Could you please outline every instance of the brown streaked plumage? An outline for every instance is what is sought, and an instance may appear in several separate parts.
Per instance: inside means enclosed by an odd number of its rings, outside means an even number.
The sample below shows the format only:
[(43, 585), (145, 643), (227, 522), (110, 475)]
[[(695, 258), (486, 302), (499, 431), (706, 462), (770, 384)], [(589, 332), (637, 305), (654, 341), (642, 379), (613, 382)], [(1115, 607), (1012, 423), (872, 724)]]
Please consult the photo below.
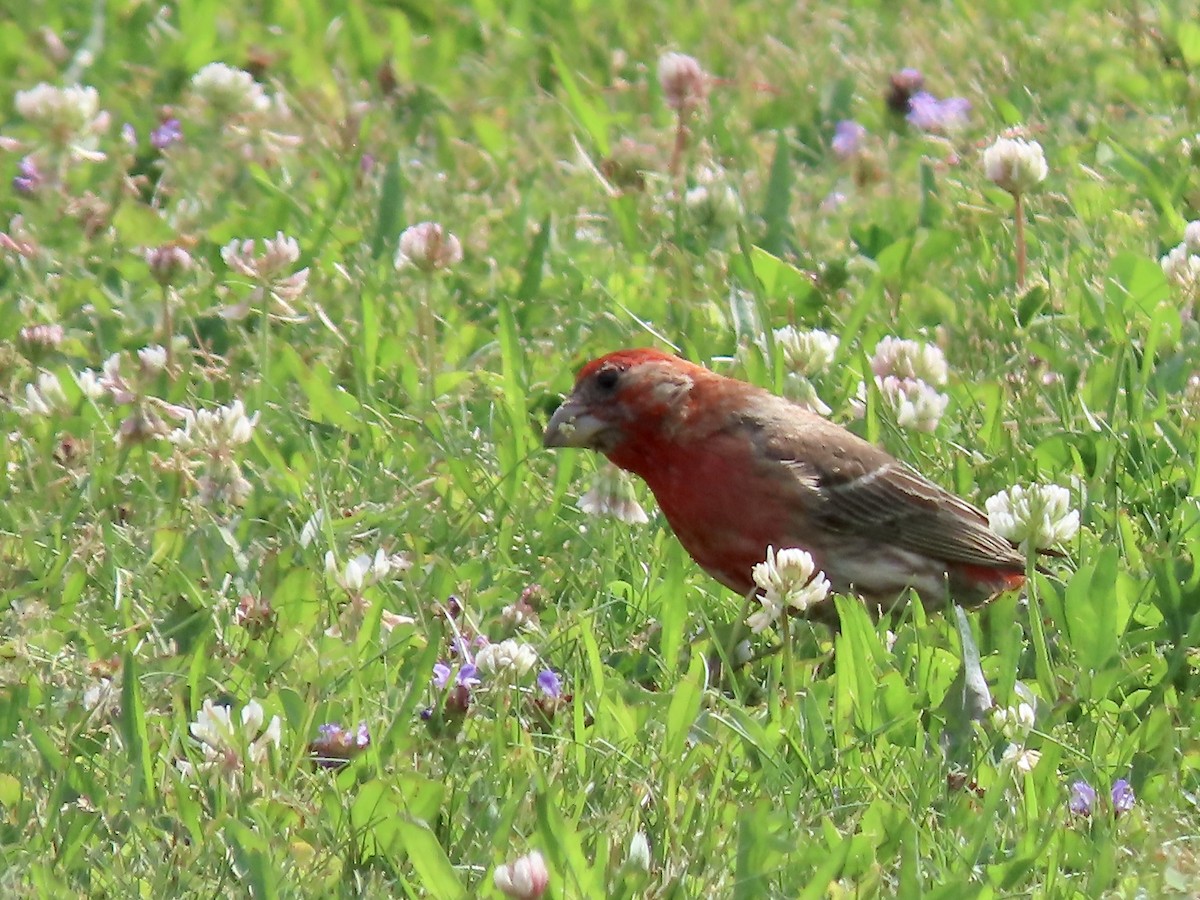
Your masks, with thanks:
[[(911, 586), (927, 607), (941, 607), (949, 596), (962, 605), (974, 606), (1023, 583), (1026, 560), (1008, 541), (990, 530), (985, 514), (847, 430), (783, 398), (655, 349), (620, 350), (586, 364), (580, 372), (573, 392), (551, 418), (544, 438), (545, 446), (592, 448), (646, 481), (681, 544), (702, 568), (723, 584), (744, 595), (752, 589), (751, 568), (765, 558), (767, 546), (807, 550), (838, 592), (858, 594), (873, 607), (888, 608)], [(818, 618), (831, 618), (831, 608), (813, 611)]]

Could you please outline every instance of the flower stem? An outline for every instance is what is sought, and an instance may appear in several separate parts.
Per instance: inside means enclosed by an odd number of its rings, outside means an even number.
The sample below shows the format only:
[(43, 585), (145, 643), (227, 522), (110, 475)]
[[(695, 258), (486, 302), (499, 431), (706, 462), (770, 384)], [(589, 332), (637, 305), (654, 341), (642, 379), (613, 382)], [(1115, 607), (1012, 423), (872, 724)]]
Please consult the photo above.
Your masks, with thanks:
[(793, 648), (790, 625), (790, 616), (786, 607), (780, 620), (780, 629), (783, 645), (783, 675), (785, 694), (788, 705), (794, 704), (797, 693), (796, 688), (793, 654)]
[(669, 173), (673, 179), (679, 177), (683, 156), (687, 147), (688, 134), (685, 122), (685, 111), (681, 108), (678, 112), (673, 149), (669, 165)]
[(1021, 193), (1014, 193), (1015, 238), (1017, 263), (1017, 286), (1019, 290), (1024, 290), (1026, 282), (1026, 271), (1027, 261), (1024, 222), (1024, 208)]

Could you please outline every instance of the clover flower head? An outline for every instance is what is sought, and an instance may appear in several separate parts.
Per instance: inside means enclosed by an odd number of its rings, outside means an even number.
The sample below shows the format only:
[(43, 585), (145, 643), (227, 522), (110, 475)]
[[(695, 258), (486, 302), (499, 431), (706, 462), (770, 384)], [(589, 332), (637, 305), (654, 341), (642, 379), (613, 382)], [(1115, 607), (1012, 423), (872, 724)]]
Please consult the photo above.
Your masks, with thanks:
[(325, 571), (337, 585), (347, 592), (353, 594), (361, 594), (363, 590), (386, 579), (396, 567), (397, 560), (379, 548), (373, 556), (366, 554), (359, 554), (347, 560), (344, 567), (339, 568), (336, 556), (332, 550), (328, 551), (325, 556)]
[(475, 656), (475, 664), (480, 672), (487, 674), (521, 677), (531, 671), (537, 662), (537, 651), (530, 645), (511, 638), (498, 643), (489, 643), (479, 649)]
[(204, 66), (191, 79), (191, 89), (194, 96), (214, 113), (221, 117), (244, 116), (264, 115), (271, 107), (271, 101), (264, 89), (248, 72), (217, 61)]
[(708, 95), (709, 79), (698, 60), (691, 56), (676, 52), (667, 52), (659, 57), (657, 71), (659, 83), (667, 106), (674, 110), (681, 112), (696, 108), (704, 103)]
[(1041, 751), (1025, 748), (1022, 744), (1010, 743), (1002, 755), (1001, 766), (1011, 766), (1017, 773), (1024, 774), (1031, 773), (1041, 759)]
[(1184, 242), (1177, 245), (1160, 258), (1160, 265), (1164, 274), (1169, 282), (1187, 291), (1193, 291), (1200, 286), (1200, 254), (1190, 251), (1188, 245)]
[(65, 335), (63, 326), (56, 324), (41, 324), (22, 327), (19, 333), (20, 340), (32, 347), (54, 348), (60, 345)]
[(1035, 548), (1047, 548), (1069, 540), (1078, 532), (1080, 521), (1079, 511), (1070, 508), (1071, 496), (1067, 488), (1051, 484), (1035, 484), (1028, 486), (1017, 485), (987, 499), (985, 506), (990, 526), (997, 534), (1023, 546), (1031, 545)]
[(25, 386), (25, 412), (30, 415), (48, 417), (66, 407), (66, 396), (56, 375), (47, 371), (41, 371), (34, 382)]
[(211, 699), (206, 699), (194, 722), (189, 725), (190, 733), (198, 742), (204, 758), (199, 767), (193, 767), (189, 762), (181, 760), (176, 764), (187, 778), (196, 774), (196, 769), (205, 770), (219, 767), (232, 775), (246, 767), (257, 767), (263, 763), (272, 747), (278, 749), (281, 742), (281, 719), (275, 715), (264, 729), (264, 712), (257, 700), (250, 700), (241, 709), (240, 722), (235, 723), (230, 706), (214, 704)]
[(830, 592), (831, 586), (824, 573), (818, 571), (811, 555), (800, 548), (786, 548), (777, 552), (768, 545), (765, 562), (756, 564), (752, 571), (752, 577), (759, 590), (758, 599), (762, 607), (748, 617), (747, 622), (755, 633), (759, 633), (782, 616), (788, 609), (802, 613), (824, 600)]
[(878, 377), (895, 376), (902, 379), (918, 379), (934, 386), (944, 386), (948, 379), (948, 368), (944, 354), (937, 345), (888, 336), (877, 342), (871, 361), (872, 370)]
[(1026, 193), (1044, 181), (1049, 171), (1042, 147), (1037, 141), (1028, 141), (1018, 138), (1000, 137), (983, 152), (983, 163), (986, 176), (999, 187), (1011, 194), (1018, 195)]
[(427, 273), (452, 268), (463, 260), (463, 248), (458, 238), (436, 222), (426, 221), (408, 227), (401, 233), (394, 263), (397, 269), (412, 267)]
[(549, 873), (542, 854), (535, 850), (511, 862), (496, 867), (493, 880), (496, 888), (506, 896), (520, 900), (536, 900), (544, 894), (549, 884)]
[(741, 219), (743, 212), (741, 199), (725, 170), (716, 165), (705, 165), (696, 170), (692, 186), (684, 193), (683, 204), (690, 221), (700, 227), (716, 229), (727, 228)]
[(935, 430), (949, 403), (949, 398), (921, 379), (876, 376), (876, 384), (885, 403), (893, 415), (899, 427), (916, 431), (931, 432)]
[(168, 243), (156, 247), (146, 248), (143, 257), (154, 279), (163, 286), (176, 282), (178, 278), (192, 269), (195, 263), (187, 249), (175, 243)]
[(992, 714), (994, 722), (1001, 732), (1012, 742), (1019, 745), (1023, 744), (1035, 724), (1036, 719), (1037, 699), (1029, 688), (1021, 682), (1017, 682), (1014, 689), (1017, 702), (1012, 706), (995, 708)]
[(99, 95), (94, 87), (77, 85), (61, 88), (43, 82), (27, 90), (16, 92), (15, 101), (17, 112), (26, 120), (46, 130), (48, 142), (61, 149), (70, 149), (73, 158), (101, 161), (106, 155), (94, 149), (94, 137), (108, 127), (109, 115), (99, 109)]
[(785, 366), (790, 372), (807, 377), (819, 374), (827, 370), (834, 360), (840, 341), (837, 336), (818, 329), (798, 329), (791, 325), (774, 330), (773, 335), (776, 348), (782, 352)]

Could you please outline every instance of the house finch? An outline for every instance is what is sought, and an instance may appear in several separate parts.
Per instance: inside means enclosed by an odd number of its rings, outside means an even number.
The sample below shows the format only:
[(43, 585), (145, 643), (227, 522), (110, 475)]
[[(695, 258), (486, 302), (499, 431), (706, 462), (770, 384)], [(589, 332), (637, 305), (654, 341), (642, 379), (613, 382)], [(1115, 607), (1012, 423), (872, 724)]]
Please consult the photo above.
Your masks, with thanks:
[[(877, 447), (804, 408), (764, 390), (651, 348), (616, 351), (583, 366), (571, 395), (552, 416), (543, 439), (546, 447), (589, 448), (603, 453), (616, 465), (640, 476), (649, 485), (674, 533), (694, 560), (719, 582), (744, 595), (754, 587), (752, 568), (767, 556), (767, 547), (807, 550), (837, 592), (859, 594), (872, 608), (888, 609), (912, 587), (927, 607), (943, 606), (948, 594), (961, 604), (973, 607), (1024, 582), (1025, 558), (990, 528), (985, 515)], [(818, 619), (834, 617), (828, 602), (809, 612)]]

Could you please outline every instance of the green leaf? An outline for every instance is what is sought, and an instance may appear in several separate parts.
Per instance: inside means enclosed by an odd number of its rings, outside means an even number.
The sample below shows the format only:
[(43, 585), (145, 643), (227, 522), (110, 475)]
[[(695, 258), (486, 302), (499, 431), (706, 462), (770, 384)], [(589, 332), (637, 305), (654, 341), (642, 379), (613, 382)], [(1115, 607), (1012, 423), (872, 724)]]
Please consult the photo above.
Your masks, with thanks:
[(762, 214), (766, 229), (760, 244), (767, 253), (778, 255), (786, 250), (786, 240), (791, 231), (790, 210), (791, 189), (794, 176), (788, 138), (784, 130), (777, 132), (775, 150), (768, 179)]
[(667, 760), (677, 760), (682, 757), (688, 737), (699, 713), (706, 676), (706, 662), (702, 654), (696, 652), (693, 656), (687, 675), (674, 686), (664, 725), (663, 758)]
[(582, 91), (575, 80), (570, 67), (566, 63), (558, 46), (552, 45), (550, 51), (556, 74), (567, 95), (570, 110), (589, 135), (593, 143), (603, 156), (607, 156), (611, 153), (608, 131), (610, 117), (608, 113), (597, 106)]
[(155, 784), (153, 776), (153, 759), (146, 724), (144, 702), (142, 696), (136, 659), (132, 651), (127, 651), (124, 656), (122, 675), (122, 693), (120, 725), (127, 753), (134, 770), (131, 794), (127, 801), (136, 806), (139, 802), (154, 802)]
[(540, 289), (551, 232), (551, 217), (548, 213), (542, 221), (532, 243), (523, 267), (521, 281), (515, 295), (516, 300), (523, 303), (534, 299)]
[(419, 877), (421, 886), (428, 896), (454, 900), (467, 896), (466, 890), (443, 848), (425, 821), (400, 819), (396, 824), (396, 830), (410, 862)]
[(404, 186), (400, 160), (398, 154), (389, 163), (384, 174), (376, 220), (376, 227), (371, 244), (371, 256), (377, 259), (393, 249), (399, 234), (399, 228), (402, 220), (404, 200)]

